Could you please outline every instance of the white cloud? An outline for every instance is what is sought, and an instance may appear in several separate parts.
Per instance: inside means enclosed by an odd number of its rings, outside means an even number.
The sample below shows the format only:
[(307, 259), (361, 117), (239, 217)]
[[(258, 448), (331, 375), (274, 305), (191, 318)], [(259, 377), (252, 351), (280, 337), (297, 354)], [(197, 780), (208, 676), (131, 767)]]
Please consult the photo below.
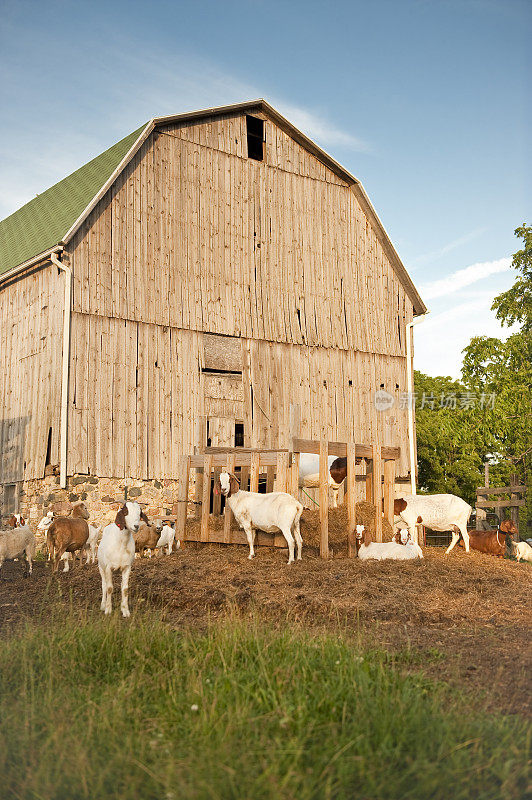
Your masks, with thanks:
[(420, 293), (424, 300), (429, 300), (453, 293), (463, 288), (486, 278), (491, 275), (509, 270), (512, 262), (511, 258), (507, 257), (493, 261), (487, 262), (479, 262), (457, 271), (441, 279), (421, 286)]
[(470, 242), (475, 239), (487, 230), (485, 227), (481, 227), (474, 230), (448, 243), (439, 249), (428, 253), (423, 254), (415, 258), (410, 261), (411, 265), (419, 265), (432, 262), (439, 259), (450, 252)]
[(415, 368), (429, 375), (447, 375), (455, 379), (460, 378), (463, 350), (474, 336), (488, 336), (505, 339), (516, 329), (502, 327), (491, 308), (494, 296), (492, 289), (468, 295), (466, 301), (444, 308), (440, 313), (431, 314), (418, 325), (414, 327), (414, 362)]

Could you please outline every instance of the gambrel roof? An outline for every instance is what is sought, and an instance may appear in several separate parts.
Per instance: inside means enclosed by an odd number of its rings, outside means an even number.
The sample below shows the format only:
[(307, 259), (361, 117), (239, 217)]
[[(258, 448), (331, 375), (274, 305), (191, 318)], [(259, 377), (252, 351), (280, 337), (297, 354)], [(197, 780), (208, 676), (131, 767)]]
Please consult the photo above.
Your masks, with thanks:
[(89, 162), (30, 201), (17, 211), (0, 222), (0, 276), (17, 271), (43, 257), (54, 248), (66, 244), (123, 170), (156, 126), (191, 121), (214, 116), (257, 111), (261, 112), (353, 188), (366, 214), (380, 235), (383, 246), (399, 278), (412, 302), (415, 314), (425, 313), (426, 308), (389, 238), (360, 181), (299, 130), (262, 98), (242, 103), (175, 115), (154, 118)]

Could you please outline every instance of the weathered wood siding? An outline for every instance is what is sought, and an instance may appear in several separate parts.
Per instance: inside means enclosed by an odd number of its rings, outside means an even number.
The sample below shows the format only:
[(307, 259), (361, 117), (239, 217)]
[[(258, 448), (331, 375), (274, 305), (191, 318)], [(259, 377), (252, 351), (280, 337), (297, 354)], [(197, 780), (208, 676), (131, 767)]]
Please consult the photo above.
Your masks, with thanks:
[(404, 326), (412, 317), (412, 305), (386, 254), (384, 246), (367, 218), (352, 188), (267, 119), (265, 161), (259, 162), (246, 157), (245, 116), (210, 119), (182, 126), (172, 125), (150, 137), (103, 200), (96, 207), (69, 246), (74, 273), (74, 309), (79, 312), (254, 339), (405, 356)]
[(50, 427), (52, 431), (50, 456), (53, 464), (59, 461), (59, 415), (62, 343), (62, 304), (64, 289), (64, 278), (55, 267), (49, 265), (0, 289), (0, 483), (12, 482), (43, 477)]
[(159, 478), (176, 476), (179, 456), (193, 451), (198, 416), (207, 416), (213, 441), (228, 444), (233, 429), (227, 419), (242, 419), (247, 443), (269, 447), (289, 445), (289, 403), (301, 403), (301, 436), (319, 439), (322, 412), (327, 407), (329, 439), (398, 445), (403, 451), (397, 474), (407, 473), (406, 412), (397, 407), (388, 413), (375, 412), (373, 394), (381, 385), (397, 397), (406, 390), (405, 324), (412, 319), (412, 305), (352, 188), (267, 119), (264, 162), (247, 159), (244, 115), (168, 127), (151, 136), (70, 243), (65, 254), (73, 267), (74, 281), (68, 470), (120, 477)]
[(203, 333), (78, 313), (73, 314), (72, 365), (70, 392), (69, 473), (78, 472), (117, 477), (161, 478), (178, 476), (179, 455), (191, 453), (196, 442), (196, 421), (201, 415), (209, 418), (211, 435), (216, 435), (218, 444), (230, 444), (228, 419), (243, 421), (247, 442), (259, 447), (289, 446), (289, 403), (296, 401), (301, 404), (301, 435), (305, 438), (319, 438), (322, 413), (327, 408), (329, 439), (342, 441), (354, 439), (366, 443), (377, 442), (402, 448), (402, 459), (398, 466), (399, 475), (407, 473), (406, 412), (397, 405), (391, 412), (376, 412), (373, 401), (373, 387), (381, 385), (397, 398), (406, 388), (405, 362), (404, 358), (242, 339), (240, 343), (242, 375), (222, 376), (203, 371), (206, 362)]

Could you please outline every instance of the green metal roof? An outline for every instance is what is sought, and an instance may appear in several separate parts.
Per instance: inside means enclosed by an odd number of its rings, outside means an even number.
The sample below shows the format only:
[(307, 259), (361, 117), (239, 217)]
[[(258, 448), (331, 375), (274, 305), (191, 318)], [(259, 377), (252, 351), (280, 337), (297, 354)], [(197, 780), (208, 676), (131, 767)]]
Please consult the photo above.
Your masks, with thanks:
[(60, 243), (77, 219), (113, 173), (146, 126), (144, 125), (89, 162), (30, 201), (18, 210), (0, 222), (0, 274), (8, 271)]

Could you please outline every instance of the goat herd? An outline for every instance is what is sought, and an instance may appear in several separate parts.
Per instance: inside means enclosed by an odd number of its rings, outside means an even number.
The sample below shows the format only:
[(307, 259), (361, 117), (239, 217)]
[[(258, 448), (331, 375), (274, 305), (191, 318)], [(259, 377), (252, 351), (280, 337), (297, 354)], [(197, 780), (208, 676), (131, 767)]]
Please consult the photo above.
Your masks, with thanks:
[[(113, 522), (104, 528), (100, 538), (100, 529), (88, 523), (89, 513), (83, 502), (76, 502), (69, 517), (57, 516), (50, 512), (39, 522), (38, 530), (45, 532), (48, 554), (54, 573), (63, 560), (65, 573), (69, 568), (69, 560), (77, 554), (82, 564), (85, 555), (88, 563), (98, 563), (102, 584), (101, 610), (110, 615), (112, 608), (112, 572), (121, 571), (121, 612), (124, 617), (129, 617), (128, 596), (129, 577), (136, 553), (142, 556), (146, 550), (171, 553), (175, 542), (175, 529), (169, 524), (151, 525), (137, 502), (127, 502), (119, 509)], [(477, 532), (466, 530), (472, 509), (465, 501), (453, 495), (403, 495), (394, 501), (394, 522), (397, 529), (391, 542), (381, 543), (373, 542), (370, 531), (363, 525), (357, 525), (355, 537), (357, 554), (361, 560), (396, 560), (423, 559), (423, 553), (417, 541), (416, 526), (422, 524), (435, 531), (452, 531), (452, 540), (446, 552), (453, 550), (461, 535), (466, 552), (471, 548), (495, 555), (508, 554), (532, 562), (532, 548), (528, 542), (513, 542), (512, 535), (517, 535), (517, 529), (512, 521), (502, 521), (497, 531)], [(303, 543), (300, 531), (300, 522), (303, 506), (296, 498), (285, 492), (256, 493), (242, 490), (235, 475), (223, 471), (216, 480), (214, 492), (223, 495), (237, 522), (244, 531), (249, 545), (249, 559), (254, 557), (254, 530), (282, 533), (288, 545), (288, 564), (292, 564), (297, 547), (297, 560), (301, 560)], [(15, 514), (9, 519), (10, 530), (0, 531), (0, 568), (5, 560), (25, 557), (30, 575), (36, 552), (36, 537), (21, 515)]]

